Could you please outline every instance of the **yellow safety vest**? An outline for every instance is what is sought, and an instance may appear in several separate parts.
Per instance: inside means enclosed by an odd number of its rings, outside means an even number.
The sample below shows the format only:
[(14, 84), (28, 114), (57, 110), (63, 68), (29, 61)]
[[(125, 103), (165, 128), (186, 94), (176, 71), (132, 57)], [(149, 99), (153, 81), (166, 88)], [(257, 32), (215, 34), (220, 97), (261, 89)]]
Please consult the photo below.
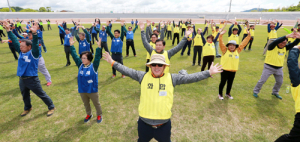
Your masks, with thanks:
[(211, 56), (211, 55), (215, 56), (216, 52), (214, 43), (213, 42), (211, 43), (206, 42), (206, 43), (203, 47), (203, 53), (202, 51), (203, 57), (206, 56)]
[(3, 26), (1, 24), (0, 26), (0, 30), (3, 30)]
[(291, 87), (291, 90), (293, 98), (295, 102), (295, 110), (298, 114), (300, 111), (300, 95), (299, 97), (300, 91), (300, 85), (296, 86), (298, 87)]
[(268, 32), (268, 36), (270, 40), (271, 39), (277, 38), (277, 32), (274, 28), (274, 30), (271, 30), (269, 34)]
[[(214, 38), (216, 37), (219, 32), (213, 31), (212, 36), (213, 34)], [(219, 36), (217, 40), (218, 42), (219, 40)]]
[(183, 22), (182, 25), (182, 29), (186, 29), (186, 26)]
[(149, 119), (170, 119), (172, 114), (171, 109), (172, 109), (173, 101), (174, 86), (173, 86), (171, 74), (169, 73), (165, 73), (162, 77), (158, 78), (154, 78), (150, 72), (149, 72), (145, 74), (141, 83), (141, 91), (140, 102), (138, 110), (139, 112), (139, 116)]
[(291, 43), (295, 41), (295, 38), (288, 38), (288, 41)]
[(201, 35), (197, 34), (194, 39), (194, 46), (203, 46), (202, 38)]
[(248, 34), (247, 31), (248, 28), (246, 27), (244, 27), (244, 34)]
[(172, 31), (172, 26), (170, 25), (167, 26), (167, 31)]
[(237, 50), (233, 51), (235, 52), (230, 52), (228, 49), (225, 54), (221, 57), (221, 64), (223, 68), (223, 70), (232, 71), (236, 71), (238, 70), (239, 62), (239, 54)]
[[(164, 55), (165, 59), (165, 62), (168, 64), (170, 64), (170, 61), (168, 56), (168, 52), (164, 50), (163, 52), (164, 53), (160, 55)], [(164, 73), (169, 73), (169, 67), (166, 67), (164, 71)], [(151, 56), (155, 54), (159, 54), (155, 52), (157, 51), (153, 50), (150, 56), (150, 59), (151, 59)], [(151, 70), (150, 71), (151, 73)], [(151, 60), (150, 60), (150, 61), (151, 61)]]
[(238, 34), (235, 35), (233, 34), (232, 33), (230, 37), (228, 37), (228, 42), (232, 40), (235, 40), (238, 45), (239, 43), (239, 38)]
[(284, 60), (286, 52), (286, 47), (285, 47), (281, 49), (276, 46), (273, 50), (267, 50), (265, 61), (265, 63), (270, 65), (278, 67), (282, 67), (284, 63)]
[(252, 37), (254, 37), (255, 31), (256, 30), (251, 29), (249, 30)]
[(219, 27), (221, 30), (224, 26), (224, 24), (220, 24)]
[[(151, 41), (150, 43), (149, 43), (152, 48), (155, 49), (156, 49), (156, 44)], [(150, 55), (147, 51), (147, 55), (146, 59), (150, 59)]]
[(174, 33), (179, 33), (179, 27), (175, 27), (174, 29)]

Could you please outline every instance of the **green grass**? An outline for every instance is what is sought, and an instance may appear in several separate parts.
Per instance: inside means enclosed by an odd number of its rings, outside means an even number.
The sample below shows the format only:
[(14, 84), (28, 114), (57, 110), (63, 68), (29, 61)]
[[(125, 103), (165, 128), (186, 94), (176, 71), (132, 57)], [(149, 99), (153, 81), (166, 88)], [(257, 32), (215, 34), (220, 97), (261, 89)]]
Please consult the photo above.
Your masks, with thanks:
[[(48, 52), (42, 53), (51, 76), (53, 84), (47, 88), (44, 76), (39, 72), (39, 77), (44, 90), (52, 99), (56, 107), (55, 115), (46, 117), (47, 107), (35, 94), (31, 93), (33, 109), (26, 117), (19, 117), (24, 108), (16, 74), (17, 64), (10, 51), (7, 44), (0, 44), (0, 127), (0, 141), (136, 141), (138, 137), (137, 129), (138, 109), (140, 89), (139, 83), (129, 78), (122, 79), (119, 71), (115, 79), (111, 78), (112, 73), (110, 64), (101, 59), (99, 70), (99, 89), (100, 101), (103, 112), (103, 122), (97, 125), (95, 116), (89, 123), (84, 124), (82, 120), (86, 117), (84, 106), (77, 89), (77, 77), (78, 70), (72, 59), (71, 66), (65, 67), (66, 61), (63, 47), (60, 43), (57, 25), (52, 25), (53, 31), (44, 31), (44, 39)], [(285, 94), (285, 89), (290, 83), (288, 71), (285, 62), (284, 69), (284, 82), (280, 91), (283, 100), (276, 99), (271, 93), (275, 80), (272, 75), (264, 85), (258, 98), (252, 97), (252, 91), (262, 73), (264, 61), (262, 54), (267, 35), (266, 26), (257, 26), (252, 51), (243, 51), (240, 55), (240, 63), (239, 70), (236, 75), (231, 94), (235, 99), (221, 101), (217, 98), (220, 75), (218, 74), (211, 78), (191, 84), (176, 86), (174, 93), (174, 104), (172, 110), (172, 141), (233, 141), (250, 142), (273, 141), (281, 135), (290, 131), (294, 120), (294, 103), (291, 94)], [(146, 53), (141, 41), (139, 28), (134, 35), (137, 57), (133, 57), (130, 49), (130, 57), (124, 58), (124, 65), (137, 70), (145, 71)], [(182, 58), (178, 52), (171, 60), (170, 73), (176, 73), (182, 69), (186, 70), (190, 73), (199, 72), (202, 67), (192, 66), (192, 56), (186, 56), (187, 50)], [(166, 50), (172, 49), (171, 42), (169, 39), (166, 44)], [(281, 28), (278, 32), (278, 37), (287, 34)], [(120, 24), (114, 24), (113, 29), (120, 28)], [(91, 104), (93, 114), (96, 114), (93, 104)], [(108, 45), (110, 50), (111, 40), (108, 38)], [(124, 42), (123, 51), (124, 57), (126, 48)], [(219, 63), (221, 58), (217, 58), (214, 63)], [(203, 28), (203, 24), (195, 26)], [(223, 40), (227, 41), (227, 34)], [(78, 42), (74, 47), (78, 48)], [(96, 48), (96, 44), (92, 47)]]

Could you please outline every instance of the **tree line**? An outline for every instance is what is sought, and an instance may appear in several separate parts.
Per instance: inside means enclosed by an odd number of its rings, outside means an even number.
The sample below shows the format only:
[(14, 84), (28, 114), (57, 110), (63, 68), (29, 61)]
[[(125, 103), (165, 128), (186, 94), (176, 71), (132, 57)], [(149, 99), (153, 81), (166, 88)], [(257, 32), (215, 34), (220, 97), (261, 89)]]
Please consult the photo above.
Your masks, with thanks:
[[(265, 9), (261, 11), (258, 11), (261, 12), (281, 12), (296, 11), (300, 11), (300, 0), (298, 4), (299, 5), (293, 6), (295, 5), (292, 5), (288, 7), (281, 7), (283, 8), (279, 7), (276, 9)], [(258, 12), (257, 10), (253, 10), (250, 12)]]
[[(15, 6), (17, 7), (12, 6), (11, 9), (12, 12), (53, 12), (51, 9), (51, 7), (40, 7), (38, 10), (29, 8), (25, 8), (25, 9), (21, 7)], [(7, 7), (2, 7), (1, 9), (0, 7), (0, 12), (9, 12), (9, 8)]]

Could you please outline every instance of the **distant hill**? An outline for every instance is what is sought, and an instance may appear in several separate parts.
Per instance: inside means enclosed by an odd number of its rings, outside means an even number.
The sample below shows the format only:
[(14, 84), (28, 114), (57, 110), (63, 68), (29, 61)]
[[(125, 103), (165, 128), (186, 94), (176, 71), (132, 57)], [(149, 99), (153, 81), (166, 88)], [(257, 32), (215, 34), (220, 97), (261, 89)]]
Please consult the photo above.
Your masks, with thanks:
[(258, 8), (260, 9), (256, 8), (251, 8), (253, 9), (242, 11), (243, 12), (252, 12), (250, 11), (255, 10), (259, 12), (263, 11), (267, 11), (269, 9)]

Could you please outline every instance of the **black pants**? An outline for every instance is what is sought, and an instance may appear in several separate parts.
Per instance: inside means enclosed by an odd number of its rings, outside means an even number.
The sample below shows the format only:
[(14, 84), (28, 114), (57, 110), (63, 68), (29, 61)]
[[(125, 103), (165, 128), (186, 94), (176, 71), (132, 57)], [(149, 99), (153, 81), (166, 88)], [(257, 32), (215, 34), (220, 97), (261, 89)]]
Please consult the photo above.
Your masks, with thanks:
[(248, 43), (244, 49), (246, 50), (247, 46), (249, 45), (248, 49), (250, 50), (254, 39), (254, 37), (251, 37), (251, 38)]
[(17, 59), (18, 61), (18, 58), (16, 52), (17, 52), (14, 47), (13, 44), (9, 44), (9, 47), (16, 61)]
[(294, 125), (289, 134), (285, 134), (278, 138), (275, 142), (299, 142), (300, 140), (300, 112), (298, 112), (295, 116)]
[[(146, 66), (146, 72), (150, 71), (149, 70), (149, 67)], [(150, 59), (147, 59), (146, 63), (149, 63), (150, 61)]]
[[(108, 49), (107, 42), (101, 42), (101, 44), (102, 50), (103, 51), (103, 47), (105, 51), (109, 53), (110, 53)], [(103, 53), (103, 52), (102, 52), (102, 53)]]
[[(90, 50), (93, 54), (94, 52), (91, 42), (89, 43), (90, 45)], [(101, 45), (101, 47), (102, 47), (102, 46)]]
[(2, 34), (5, 38), (6, 36), (3, 31), (4, 30), (0, 30), (0, 35), (2, 38)]
[(43, 27), (43, 25), (39, 25), (41, 26), (41, 31), (45, 31)]
[(214, 56), (213, 55), (211, 56), (204, 56), (203, 59), (203, 64), (201, 70), (202, 71), (204, 71), (207, 64), (208, 64), (208, 70), (209, 70), (211, 65), (214, 60)]
[(22, 27), (20, 26), (21, 27), (17, 27), (17, 29), (19, 33), (23, 33)]
[(52, 30), (51, 26), (52, 25), (48, 24), (48, 32), (50, 27), (51, 31)]
[(182, 28), (181, 36), (185, 35), (186, 28)]
[(175, 39), (176, 37), (177, 39), (177, 46), (179, 42), (179, 33), (174, 33), (173, 42), (172, 40), (172, 45), (174, 45)]
[(172, 41), (172, 31), (167, 31), (167, 41), (169, 38), (169, 36)]
[(202, 46), (194, 46), (194, 51), (193, 60), (193, 64), (195, 64), (197, 55), (198, 53), (198, 64), (202, 63), (201, 62), (202, 48)]
[(51, 99), (42, 88), (41, 83), (40, 85), (40, 81), (38, 77), (39, 76), (34, 76), (29, 78), (23, 79), (20, 77), (19, 81), (19, 85), (23, 98), (24, 106), (24, 110), (30, 110), (28, 109), (32, 108), (30, 94), (30, 90), (34, 93), (47, 105), (49, 110), (53, 109), (55, 107), (52, 100)]
[(248, 35), (249, 34), (247, 34), (243, 34), (242, 42)]
[(134, 41), (132, 40), (126, 40), (126, 56), (130, 55), (129, 54), (129, 49), (130, 45), (132, 49), (134, 55), (136, 55), (136, 53), (134, 45)]
[(227, 85), (226, 94), (230, 94), (230, 93), (232, 86), (235, 76), (236, 72), (232, 72), (224, 70), (223, 71), (222, 73), (221, 71), (221, 81), (219, 85), (219, 94), (222, 95), (223, 93), (223, 89), (227, 81)]
[[(123, 65), (123, 58), (122, 54), (116, 54), (112, 53), (112, 59), (117, 62)], [(113, 75), (116, 75), (116, 68), (115, 70), (112, 66)]]
[(187, 56), (188, 55), (190, 55), (190, 50), (192, 42), (192, 39), (191, 41), (187, 41), (183, 47), (181, 54), (182, 55), (183, 55), (186, 49), (187, 46), (188, 48)]
[(97, 33), (92, 33), (92, 41), (94, 45), (94, 40), (95, 38), (97, 42), (98, 40)]
[(59, 36), (60, 36), (61, 45), (65, 44), (64, 43), (64, 34), (60, 34)]
[(138, 137), (138, 142), (148, 142), (153, 138), (160, 142), (171, 142), (171, 120), (164, 124), (160, 127), (156, 129), (151, 126), (147, 124), (143, 121), (140, 118), (138, 121), (138, 133), (139, 139)]
[(64, 49), (67, 61), (67, 64), (70, 64), (70, 57), (69, 57), (71, 53), (70, 50), (70, 46), (64, 46)]

